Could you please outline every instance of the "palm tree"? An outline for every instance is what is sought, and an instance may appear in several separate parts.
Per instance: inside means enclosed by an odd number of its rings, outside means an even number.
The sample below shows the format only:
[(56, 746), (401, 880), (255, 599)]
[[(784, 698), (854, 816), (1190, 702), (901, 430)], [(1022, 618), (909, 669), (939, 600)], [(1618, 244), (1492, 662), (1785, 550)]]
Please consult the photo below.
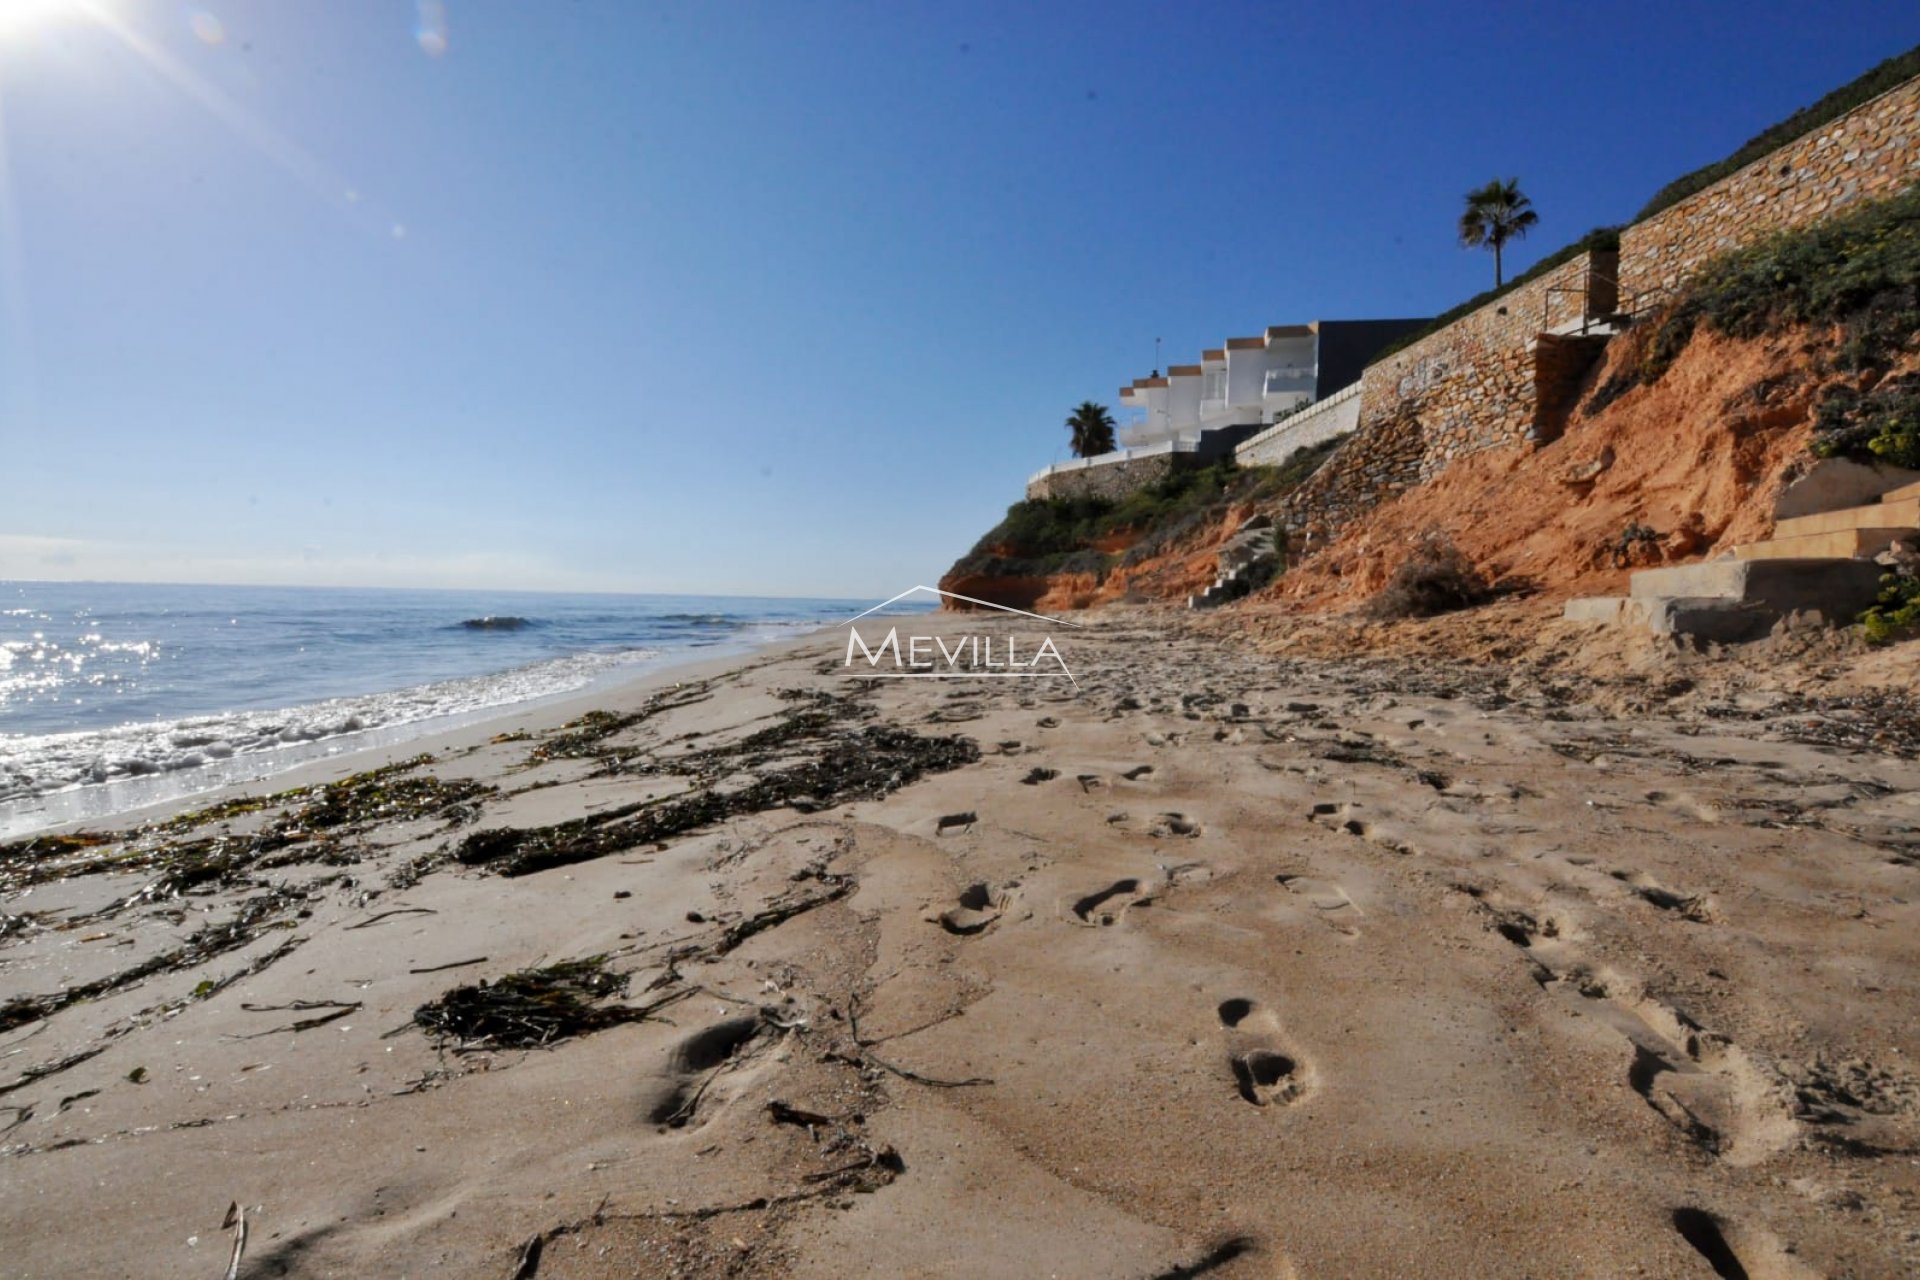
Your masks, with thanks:
[(1502, 181), (1496, 178), (1484, 186), (1466, 194), (1466, 206), (1459, 223), (1460, 242), (1467, 247), (1490, 247), (1495, 257), (1496, 290), (1503, 284), (1502, 249), (1510, 239), (1523, 238), (1528, 230), (1539, 221), (1529, 199), (1519, 190), (1516, 177)]
[(1076, 456), (1084, 458), (1112, 452), (1116, 449), (1113, 418), (1105, 406), (1086, 400), (1080, 404), (1066, 420), (1065, 424), (1071, 435), (1071, 448)]

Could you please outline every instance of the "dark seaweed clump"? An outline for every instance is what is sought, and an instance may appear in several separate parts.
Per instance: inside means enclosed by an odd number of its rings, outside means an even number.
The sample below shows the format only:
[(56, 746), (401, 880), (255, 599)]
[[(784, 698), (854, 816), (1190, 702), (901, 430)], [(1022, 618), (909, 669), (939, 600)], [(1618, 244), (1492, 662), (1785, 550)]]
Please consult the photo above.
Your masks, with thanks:
[(638, 1018), (639, 1011), (600, 1003), (625, 991), (628, 975), (607, 970), (605, 956), (595, 956), (512, 973), (496, 981), (456, 987), (416, 1010), (412, 1021), (439, 1042), (470, 1048), (517, 1048), (538, 1047)]
[[(689, 774), (698, 780), (693, 790), (659, 801), (626, 806), (541, 829), (486, 829), (467, 836), (455, 856), (462, 864), (487, 866), (503, 875), (517, 876), (593, 859), (642, 844), (655, 843), (732, 817), (787, 806), (810, 812), (849, 802), (881, 798), (927, 774), (974, 763), (981, 756), (976, 742), (960, 736), (925, 736), (887, 724), (839, 730), (826, 742), (821, 736), (845, 710), (835, 698), (832, 708), (811, 707), (732, 745), (684, 754), (650, 766), (628, 765), (629, 771)], [(818, 753), (792, 764), (759, 773), (747, 784), (720, 790), (720, 782), (806, 749)]]
[(926, 775), (979, 760), (979, 745), (964, 737), (928, 737), (891, 725), (861, 725), (875, 713), (860, 701), (822, 690), (781, 690), (784, 706), (773, 722), (737, 740), (710, 747), (687, 748), (685, 738), (671, 738), (656, 749), (611, 739), (662, 712), (710, 697), (703, 684), (664, 692), (635, 713), (620, 715), (596, 711), (571, 723), (529, 755), (529, 764), (562, 757), (594, 759), (606, 774), (656, 776), (686, 781), (687, 786), (664, 799), (643, 801), (544, 828), (481, 830), (466, 837), (456, 854), (460, 862), (516, 876), (588, 860), (643, 844), (654, 843), (736, 816), (787, 806), (810, 812), (852, 801), (880, 798)]
[[(352, 859), (328, 837), (366, 824), (440, 817), (456, 823), (474, 815), (474, 802), (495, 790), (477, 781), (404, 776), (432, 761), (426, 754), (319, 786), (298, 788), (262, 797), (242, 797), (179, 816), (131, 833), (111, 834), (90, 832), (36, 837), (0, 845), (0, 894), (80, 875), (160, 871), (159, 879), (139, 896), (154, 901), (210, 881), (229, 880), (250, 868), (282, 865), (292, 858), (267, 858), (291, 846), (304, 846), (301, 860), (331, 862)], [(198, 828), (279, 807), (284, 810), (252, 834), (178, 839)]]

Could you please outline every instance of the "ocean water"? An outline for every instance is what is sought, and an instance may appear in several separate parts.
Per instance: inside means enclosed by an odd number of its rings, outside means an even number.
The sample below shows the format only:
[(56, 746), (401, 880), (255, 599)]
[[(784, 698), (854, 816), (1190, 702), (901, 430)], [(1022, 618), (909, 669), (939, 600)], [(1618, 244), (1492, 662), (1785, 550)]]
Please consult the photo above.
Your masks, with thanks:
[(875, 602), (724, 597), (0, 582), (0, 838), (271, 773), (316, 757), (404, 739), (522, 704), (610, 685), (679, 661), (741, 652), (850, 617)]

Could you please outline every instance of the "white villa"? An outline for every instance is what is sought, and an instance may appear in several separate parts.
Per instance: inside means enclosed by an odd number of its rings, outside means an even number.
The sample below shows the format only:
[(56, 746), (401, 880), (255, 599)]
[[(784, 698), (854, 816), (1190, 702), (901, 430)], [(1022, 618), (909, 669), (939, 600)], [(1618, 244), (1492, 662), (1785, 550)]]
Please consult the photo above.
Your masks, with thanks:
[(1121, 422), (1117, 441), (1126, 449), (1197, 443), (1203, 432), (1267, 425), (1356, 381), (1371, 356), (1392, 339), (1425, 323), (1422, 319), (1367, 321), (1322, 321), (1268, 327), (1263, 336), (1228, 339), (1223, 347), (1204, 351), (1199, 364), (1176, 365), (1120, 389), (1120, 406), (1137, 412), (1132, 421)]

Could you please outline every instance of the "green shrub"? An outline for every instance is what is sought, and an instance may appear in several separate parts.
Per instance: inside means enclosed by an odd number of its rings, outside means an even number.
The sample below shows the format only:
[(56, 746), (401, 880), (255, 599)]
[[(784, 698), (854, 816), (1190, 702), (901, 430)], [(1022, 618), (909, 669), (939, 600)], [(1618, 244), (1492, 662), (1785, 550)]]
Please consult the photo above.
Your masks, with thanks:
[(1480, 604), (1492, 596), (1492, 586), (1472, 562), (1444, 533), (1428, 532), (1421, 539), (1379, 594), (1369, 604), (1368, 612), (1377, 618), (1396, 619), (1432, 616)]
[(1754, 137), (1727, 158), (1684, 175), (1663, 187), (1636, 216), (1635, 221), (1644, 220), (1784, 146), (1811, 133), (1875, 97), (1920, 74), (1920, 46), (1886, 60), (1859, 77)]
[(1699, 323), (1734, 338), (1754, 338), (1799, 325), (1839, 325), (1843, 330), (1841, 365), (1849, 369), (1876, 368), (1906, 349), (1920, 328), (1920, 186), (1888, 199), (1863, 205), (1827, 221), (1787, 231), (1714, 260), (1696, 278), (1654, 333), (1647, 356), (1650, 381), (1656, 378), (1686, 344)]
[(1867, 639), (1874, 644), (1885, 643), (1910, 632), (1920, 621), (1920, 579), (1889, 573), (1882, 578), (1882, 589), (1876, 603), (1861, 614), (1857, 620), (1863, 624)]
[(1847, 456), (1878, 459), (1905, 468), (1920, 469), (1920, 374), (1909, 373), (1888, 379), (1864, 394), (1849, 385), (1830, 388), (1817, 407), (1812, 451), (1819, 457)]
[[(1280, 466), (1238, 467), (1227, 459), (1206, 468), (1178, 471), (1119, 499), (1085, 498), (1036, 499), (1019, 502), (953, 567), (956, 572), (1028, 577), (1071, 572), (1103, 573), (1118, 563), (1137, 564), (1223, 517), (1230, 504), (1274, 502), (1308, 478), (1348, 437), (1342, 436), (1296, 452)], [(1130, 530), (1141, 534), (1122, 560), (1091, 548), (1096, 540)]]

